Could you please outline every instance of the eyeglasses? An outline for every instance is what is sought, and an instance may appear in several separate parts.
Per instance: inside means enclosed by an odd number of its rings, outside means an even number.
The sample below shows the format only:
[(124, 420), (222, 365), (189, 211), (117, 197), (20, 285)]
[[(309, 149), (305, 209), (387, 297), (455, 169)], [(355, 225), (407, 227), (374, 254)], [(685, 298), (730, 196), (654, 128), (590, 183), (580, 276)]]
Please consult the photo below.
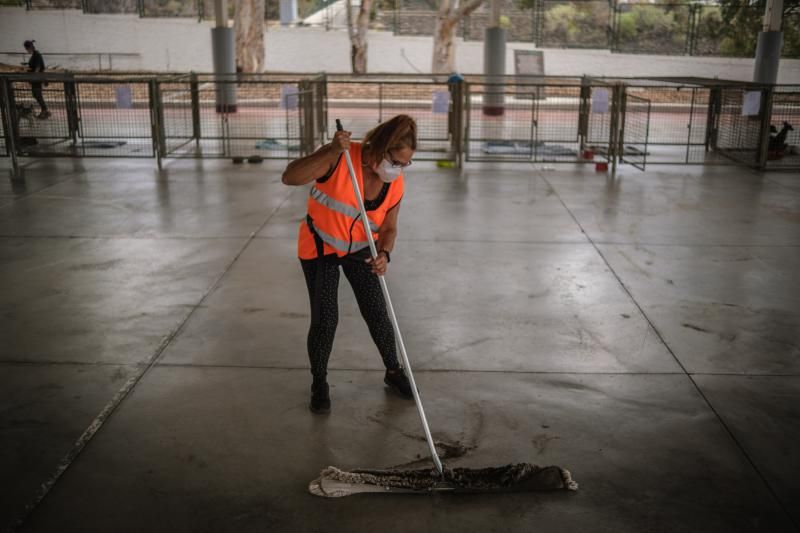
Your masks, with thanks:
[(412, 160), (410, 160), (404, 163), (396, 160), (392, 157), (391, 152), (392, 151), (387, 151), (387, 155), (389, 156), (389, 163), (390, 161), (392, 167), (397, 168), (404, 168), (409, 166), (412, 164)]

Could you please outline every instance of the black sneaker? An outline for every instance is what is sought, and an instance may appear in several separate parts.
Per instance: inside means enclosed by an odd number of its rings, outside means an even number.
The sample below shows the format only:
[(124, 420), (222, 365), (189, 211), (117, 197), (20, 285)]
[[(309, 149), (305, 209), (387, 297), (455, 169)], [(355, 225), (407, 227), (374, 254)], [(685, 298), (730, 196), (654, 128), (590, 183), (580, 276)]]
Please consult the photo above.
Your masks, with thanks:
[(402, 368), (387, 371), (385, 375), (384, 382), (387, 385), (405, 399), (413, 399), (413, 395), (410, 383)]
[(313, 413), (320, 414), (330, 413), (331, 404), (329, 394), (329, 387), (326, 381), (318, 384), (312, 384), (311, 392), (312, 392), (310, 405), (310, 409)]

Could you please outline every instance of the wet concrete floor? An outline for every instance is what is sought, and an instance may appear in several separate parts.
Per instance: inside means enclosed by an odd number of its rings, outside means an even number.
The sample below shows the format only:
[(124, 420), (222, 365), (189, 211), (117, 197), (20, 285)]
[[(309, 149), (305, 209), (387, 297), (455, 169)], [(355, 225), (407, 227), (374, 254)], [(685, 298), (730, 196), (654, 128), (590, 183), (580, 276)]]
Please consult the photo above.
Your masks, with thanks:
[(427, 531), (788, 532), (800, 530), (800, 275), (800, 177), (788, 174), (758, 174), (741, 168), (650, 167), (645, 173), (625, 166), (614, 180), (587, 167), (470, 164), (461, 172), (419, 162), (410, 169), (388, 281), (434, 434), (452, 466), (478, 467), (525, 461), (567, 467), (581, 486), (577, 492), (502, 495), (362, 496), (327, 501), (308, 494), (307, 483), (324, 467), (426, 466), (426, 447), (413, 404), (384, 389), (382, 365), (346, 282), (340, 285), (340, 321), (330, 367), (332, 413), (320, 418), (307, 410), (310, 379), (304, 344), (309, 317), (306, 287), (295, 254), (296, 229), (305, 212), (306, 190), (280, 184), (281, 162), (236, 166), (227, 161), (169, 161), (161, 173), (147, 160), (51, 160), (28, 164), (23, 184), (0, 179), (0, 480), (0, 526), (25, 531)]

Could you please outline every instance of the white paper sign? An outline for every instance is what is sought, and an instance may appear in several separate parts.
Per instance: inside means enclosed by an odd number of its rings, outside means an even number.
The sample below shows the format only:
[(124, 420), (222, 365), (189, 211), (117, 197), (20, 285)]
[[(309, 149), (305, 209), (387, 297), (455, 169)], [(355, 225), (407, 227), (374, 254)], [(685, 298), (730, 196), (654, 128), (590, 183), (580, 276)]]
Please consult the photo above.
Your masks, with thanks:
[(115, 88), (116, 98), (116, 102), (117, 108), (122, 109), (129, 109), (133, 108), (132, 96), (132, 92), (130, 86), (120, 86)]
[(761, 91), (749, 91), (744, 94), (742, 109), (742, 116), (747, 116), (758, 115), (760, 111), (761, 95)]
[(601, 88), (597, 88), (592, 91), (592, 112), (597, 113), (609, 113), (609, 93), (607, 89)]
[(436, 91), (433, 93), (432, 106), (432, 112), (435, 114), (446, 114), (449, 112), (450, 96), (450, 91)]
[(298, 108), (298, 88), (294, 85), (281, 85), (280, 104), (280, 109), (292, 110)]

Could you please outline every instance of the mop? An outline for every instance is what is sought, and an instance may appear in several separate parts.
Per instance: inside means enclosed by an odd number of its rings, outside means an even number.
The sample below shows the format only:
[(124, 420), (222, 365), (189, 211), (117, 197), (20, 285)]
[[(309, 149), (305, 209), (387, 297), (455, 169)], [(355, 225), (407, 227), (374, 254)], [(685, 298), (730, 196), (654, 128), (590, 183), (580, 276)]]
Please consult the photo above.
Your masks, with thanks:
[[(384, 277), (378, 276), (380, 285), (404, 365), (404, 370), (411, 386), (412, 393), (433, 462), (433, 468), (408, 470), (396, 469), (383, 470), (373, 469), (358, 469), (347, 471), (330, 466), (322, 471), (318, 478), (309, 483), (309, 491), (315, 495), (325, 497), (341, 497), (361, 493), (405, 493), (428, 494), (435, 492), (517, 492), (541, 490), (577, 490), (578, 486), (568, 471), (557, 466), (542, 467), (529, 463), (520, 463), (476, 469), (470, 468), (446, 468), (439, 456), (426, 417)], [(345, 150), (344, 154), (372, 257), (377, 259), (377, 251), (356, 175), (349, 152)], [(339, 131), (344, 128), (338, 118), (336, 124)]]

